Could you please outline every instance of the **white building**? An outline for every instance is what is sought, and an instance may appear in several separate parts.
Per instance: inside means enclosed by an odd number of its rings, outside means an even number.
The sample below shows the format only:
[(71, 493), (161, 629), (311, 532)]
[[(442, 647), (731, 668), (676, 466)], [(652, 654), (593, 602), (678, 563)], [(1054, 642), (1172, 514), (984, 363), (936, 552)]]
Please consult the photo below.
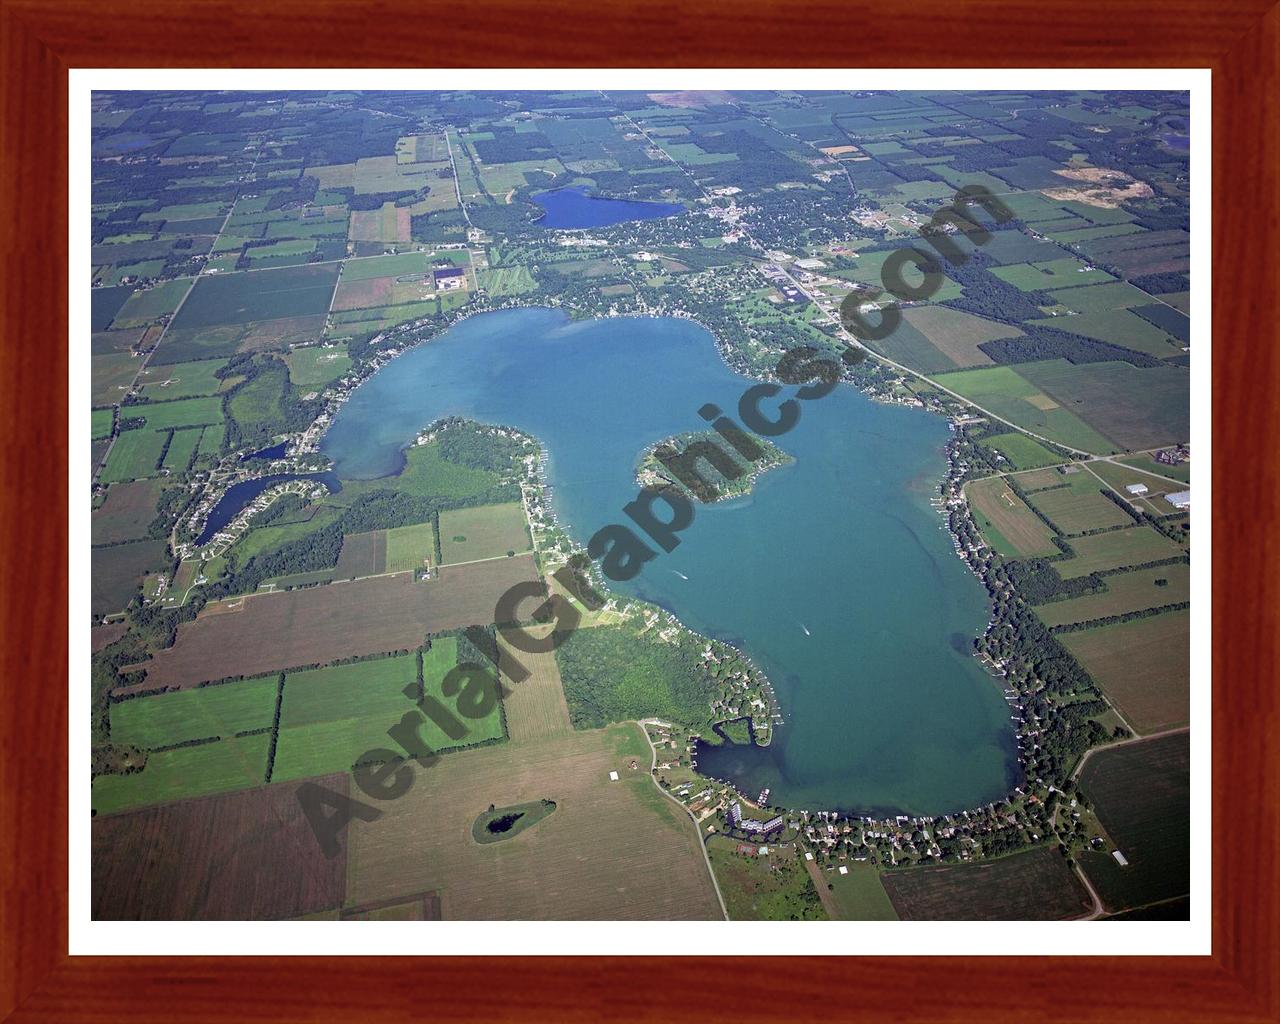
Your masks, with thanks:
[(1149, 490), (1145, 484), (1138, 483), (1134, 484), (1126, 485), (1126, 490), (1129, 494), (1137, 496), (1146, 494)]
[(1191, 502), (1191, 492), (1189, 490), (1167, 494), (1164, 499), (1178, 509), (1189, 509)]

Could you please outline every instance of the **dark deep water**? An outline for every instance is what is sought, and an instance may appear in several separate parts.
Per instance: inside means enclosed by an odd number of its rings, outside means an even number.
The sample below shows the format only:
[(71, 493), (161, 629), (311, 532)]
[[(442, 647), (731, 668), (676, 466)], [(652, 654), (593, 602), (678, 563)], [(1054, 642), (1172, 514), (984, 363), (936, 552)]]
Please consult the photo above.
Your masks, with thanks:
[(314, 479), (323, 482), (331, 492), (341, 491), (341, 485), (334, 473), (324, 472), (312, 474), (277, 474), (240, 482), (230, 487), (211, 511), (203, 531), (195, 541), (197, 545), (205, 544), (220, 530), (225, 526), (258, 495), (273, 485), (296, 479)]

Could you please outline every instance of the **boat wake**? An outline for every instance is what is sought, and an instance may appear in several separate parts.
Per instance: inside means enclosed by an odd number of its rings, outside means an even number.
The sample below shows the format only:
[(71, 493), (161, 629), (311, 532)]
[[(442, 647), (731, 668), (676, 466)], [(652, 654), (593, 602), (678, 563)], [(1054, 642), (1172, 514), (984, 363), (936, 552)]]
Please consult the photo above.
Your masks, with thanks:
[(672, 572), (683, 580), (688, 581), (690, 578), (686, 575), (676, 570), (672, 569)]

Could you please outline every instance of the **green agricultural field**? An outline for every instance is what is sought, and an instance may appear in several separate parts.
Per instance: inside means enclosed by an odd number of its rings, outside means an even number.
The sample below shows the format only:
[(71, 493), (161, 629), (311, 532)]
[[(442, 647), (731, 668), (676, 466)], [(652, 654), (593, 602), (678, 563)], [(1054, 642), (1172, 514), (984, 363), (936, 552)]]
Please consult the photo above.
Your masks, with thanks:
[[(403, 692), (417, 678), (415, 654), (287, 674), (273, 782), (350, 769), (369, 750), (393, 747), (387, 731), (413, 710), (416, 702)], [(451, 738), (428, 718), (418, 734), (431, 749), (438, 751), (504, 738), (500, 706), (496, 706), (484, 719), (464, 721), (469, 733), (459, 741)], [(456, 708), (456, 698), (442, 695), (443, 667), (457, 662), (456, 639), (442, 638), (433, 641), (431, 669), (424, 668), (424, 690), (449, 708)]]
[(1035, 440), (1019, 433), (1011, 432), (986, 437), (980, 442), (985, 446), (992, 448), (1002, 454), (1015, 470), (1025, 470), (1056, 464), (1063, 461), (1063, 457), (1056, 454)]
[(173, 312), (183, 300), (192, 285), (191, 279), (179, 279), (145, 290), (133, 292), (112, 322), (113, 328), (120, 329), (147, 325)]
[[(1017, 370), (1007, 366), (998, 366), (939, 374), (936, 378), (938, 384), (963, 396), (979, 406), (1023, 428), (1046, 437), (1055, 442), (1094, 454), (1111, 454), (1117, 450), (1114, 444), (1060, 402), (1049, 396), (1022, 374), (1026, 366), (1044, 364), (1020, 364)], [(1121, 364), (1108, 363), (1092, 365), (1116, 366)]]
[(91, 378), (91, 388), (90, 401), (93, 406), (107, 406), (119, 403), (137, 374), (140, 361), (126, 352), (92, 355), (90, 360)]
[(1049, 293), (1057, 302), (1078, 313), (1094, 313), (1148, 304), (1152, 301), (1149, 295), (1127, 282), (1116, 281), (1109, 283), (1066, 289)]
[(224, 439), (225, 429), (222, 423), (205, 426), (198, 449), (198, 454), (202, 456), (207, 455), (216, 455), (221, 449)]
[(1058, 550), (1053, 541), (1054, 534), (1010, 488), (1002, 477), (993, 477), (968, 483), (964, 489), (980, 533), (994, 549), (1007, 557), (1026, 557), (1057, 554)]
[(200, 278), (173, 322), (174, 329), (188, 329), (321, 314), (327, 312), (338, 276), (337, 264), (318, 264), (305, 266), (238, 273)]
[(1127, 721), (1140, 732), (1154, 732), (1187, 724), (1189, 720), (1190, 652), (1190, 611), (1182, 610), (1081, 631), (1059, 634), (1059, 638), (1086, 670)]
[(468, 266), (470, 262), (467, 250), (445, 250), (440, 252), (419, 252), (347, 260), (343, 265), (342, 282), (352, 282), (384, 277), (396, 277), (429, 273), (434, 262), (444, 260), (456, 266)]
[(215, 395), (223, 382), (215, 374), (226, 365), (226, 360), (214, 359), (188, 362), (149, 369), (143, 380), (142, 396), (151, 401), (163, 402), (200, 396)]
[(111, 434), (114, 421), (114, 411), (109, 408), (104, 409), (94, 409), (91, 413), (91, 428), (93, 440), (107, 437)]
[(112, 447), (99, 480), (109, 483), (145, 478), (153, 475), (157, 472), (167, 435), (161, 431), (145, 429), (135, 429), (120, 433)]
[(441, 512), (440, 518), (440, 537), (443, 565), (504, 556), (513, 551), (519, 553), (530, 550), (531, 544), (523, 507), (519, 502)]
[(352, 362), (343, 346), (308, 346), (291, 350), (284, 359), (288, 366), (291, 383), (302, 388), (323, 387), (343, 376), (351, 368)]
[(95, 812), (101, 814), (259, 785), (264, 782), (270, 736), (264, 733), (150, 754), (143, 770), (137, 774), (99, 776), (93, 780), (91, 803)]
[(1043, 846), (1006, 856), (963, 864), (906, 868), (885, 872), (880, 878), (901, 920), (1062, 920), (1086, 916), (1092, 905), (1089, 895), (1057, 849)]
[(410, 571), (422, 569), (426, 563), (435, 564), (435, 531), (432, 523), (428, 522), (386, 530), (386, 572)]
[(1049, 626), (1079, 623), (1187, 602), (1190, 597), (1190, 570), (1185, 563), (1167, 565), (1105, 577), (1106, 591), (1053, 602), (1035, 607), (1037, 615)]
[(231, 738), (238, 733), (271, 727), (274, 715), (279, 676), (271, 676), (129, 699), (113, 704), (110, 711), (112, 743), (135, 745), (144, 749), (167, 746), (210, 737)]
[(137, 592), (144, 574), (167, 567), (166, 543), (162, 540), (142, 540), (93, 548), (91, 552), (90, 574), (91, 578), (91, 609), (94, 615), (105, 615), (123, 611)]
[(1087, 575), (1093, 572), (1138, 565), (1183, 555), (1183, 548), (1149, 526), (1143, 525), (1088, 536), (1073, 538), (1068, 541), (1075, 554), (1071, 559), (1055, 563), (1054, 567), (1062, 577), (1068, 579)]
[(1168, 332), (1152, 324), (1129, 309), (1121, 308), (1071, 315), (1029, 320), (1030, 325), (1055, 329), (1091, 338), (1161, 358), (1169, 358), (1182, 354), (1182, 347), (1174, 341)]
[(1064, 407), (1070, 409), (1094, 430), (1126, 449), (1137, 450), (1190, 440), (1190, 373), (1186, 367), (1168, 366), (1140, 368), (1121, 362), (1073, 364), (1064, 359), (1019, 364), (1018, 373)]
[[(766, 856), (737, 852), (738, 842), (714, 835), (705, 845), (731, 920), (828, 920), (812, 880), (793, 847), (772, 849)], [(754, 850), (754, 844), (743, 844)]]
[(181, 473), (185, 471), (192, 461), (200, 441), (202, 432), (202, 428), (189, 428), (182, 430), (175, 430), (172, 434), (162, 465), (174, 473)]
[(1122, 868), (1109, 852), (1090, 851), (1081, 858), (1082, 867), (1110, 912), (1126, 910), (1187, 894), (1190, 887), (1190, 759), (1189, 736), (1186, 732), (1092, 753), (1080, 775), (1080, 788), (1091, 802), (1109, 838), (1129, 863)]
[(92, 512), (92, 542), (96, 545), (112, 544), (145, 537), (149, 526), (156, 516), (157, 501), (162, 490), (162, 480), (150, 479), (113, 484), (109, 486), (104, 502)]
[(223, 422), (221, 399), (214, 397), (200, 397), (174, 401), (152, 402), (123, 407), (122, 418), (145, 417), (147, 430), (165, 430)]
[(1081, 469), (1076, 473), (1065, 475), (1063, 479), (1067, 486), (1044, 490), (1029, 497), (1030, 504), (1046, 516), (1066, 535), (1079, 534), (1090, 530), (1131, 525), (1134, 519), (1103, 493), (1105, 486), (1087, 470)]
[(899, 918), (881, 882), (876, 868), (868, 862), (854, 862), (848, 863), (848, 874), (842, 876), (838, 870), (823, 874), (829, 884), (842, 920), (857, 921), (895, 921)]
[(1089, 269), (1087, 264), (1073, 257), (1065, 257), (1058, 259), (996, 267), (991, 269), (991, 273), (1023, 291), (1034, 292), (1111, 282), (1115, 280), (1109, 273), (1095, 269)]

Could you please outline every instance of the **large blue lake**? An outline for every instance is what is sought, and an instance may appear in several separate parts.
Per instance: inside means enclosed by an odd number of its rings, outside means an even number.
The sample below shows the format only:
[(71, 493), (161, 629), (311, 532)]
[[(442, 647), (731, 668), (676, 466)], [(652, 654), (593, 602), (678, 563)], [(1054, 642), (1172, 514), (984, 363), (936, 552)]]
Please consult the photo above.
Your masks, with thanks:
[[(930, 503), (945, 469), (943, 450), (949, 431), (943, 419), (918, 410), (876, 404), (848, 387), (805, 405), (800, 424), (777, 441), (796, 461), (761, 477), (752, 496), (699, 509), (676, 551), (654, 558), (636, 579), (617, 589), (667, 606), (693, 629), (737, 643), (772, 677), (786, 722), (768, 748), (730, 746), (702, 754), (701, 769), (737, 781), (750, 795), (769, 785), (775, 804), (861, 812), (939, 813), (984, 803), (1006, 793), (1018, 774), (1012, 730), (999, 688), (966, 652), (987, 619), (986, 592), (962, 564)], [(621, 318), (572, 323), (553, 309), (518, 309), (474, 316), (394, 361), (359, 388), (341, 410), (322, 445), (340, 477), (369, 479), (399, 471), (402, 447), (426, 424), (447, 414), (512, 425), (538, 436), (550, 451), (549, 473), (560, 517), (581, 543), (607, 523), (630, 523), (620, 509), (637, 494), (633, 473), (638, 451), (655, 440), (705, 426), (696, 411), (708, 401), (732, 412), (749, 381), (726, 368), (704, 328), (673, 318)]]
[(664, 218), (686, 212), (681, 204), (638, 201), (592, 196), (579, 188), (568, 187), (535, 194), (532, 199), (545, 213), (537, 222), (538, 226), (554, 229), (577, 229), (607, 226), (625, 222)]

